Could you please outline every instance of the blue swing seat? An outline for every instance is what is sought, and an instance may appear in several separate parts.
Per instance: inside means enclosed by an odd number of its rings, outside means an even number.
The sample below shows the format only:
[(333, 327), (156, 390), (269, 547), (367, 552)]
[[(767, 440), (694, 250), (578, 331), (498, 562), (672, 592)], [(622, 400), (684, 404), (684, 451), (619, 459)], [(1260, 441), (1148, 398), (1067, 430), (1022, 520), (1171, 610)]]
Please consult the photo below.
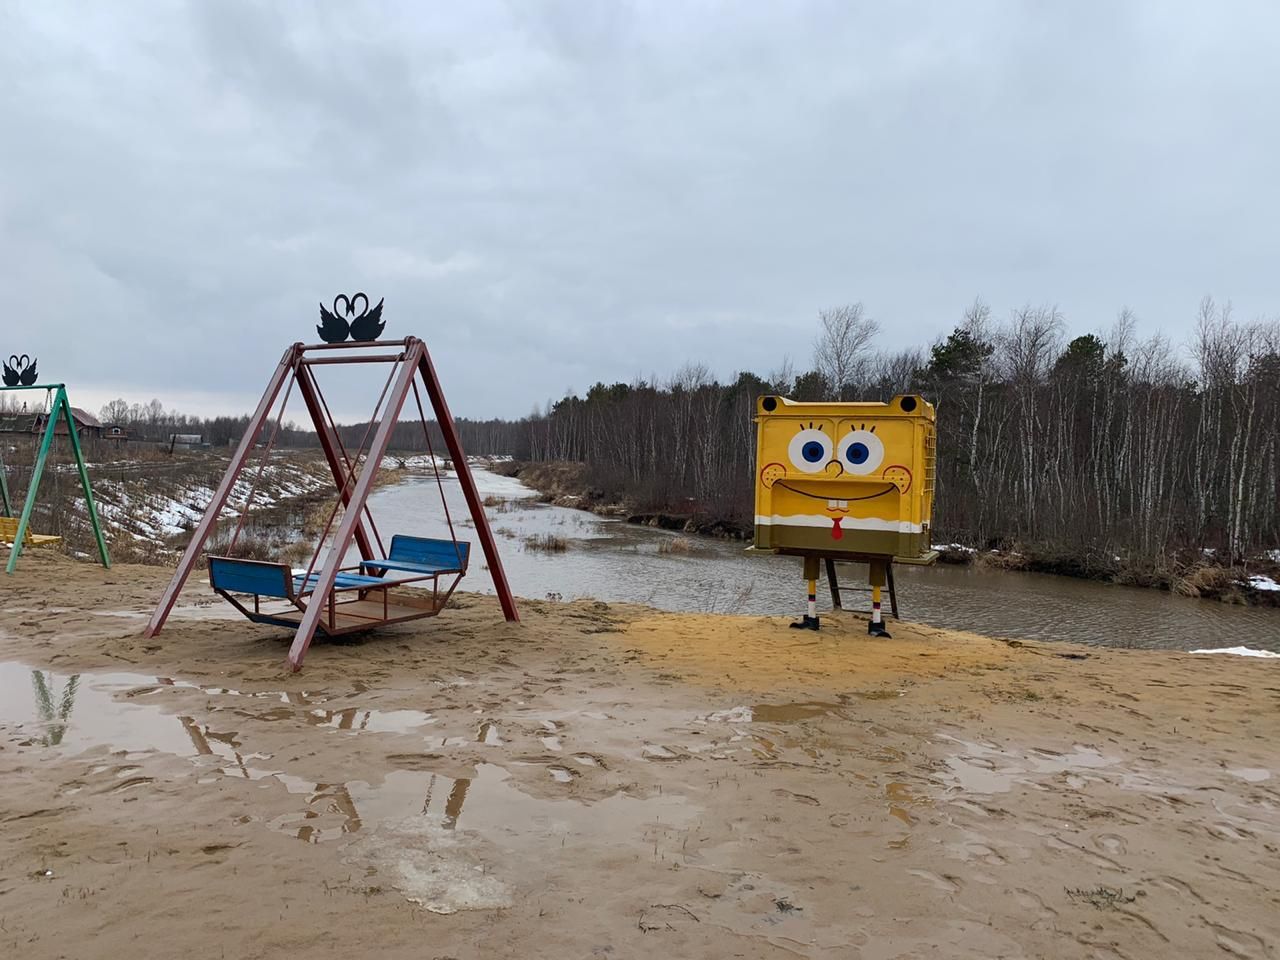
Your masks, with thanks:
[(373, 572), (393, 570), (424, 574), (465, 574), (469, 559), (469, 542), (417, 537), (398, 534), (392, 538), (388, 558), (361, 561), (360, 567)]

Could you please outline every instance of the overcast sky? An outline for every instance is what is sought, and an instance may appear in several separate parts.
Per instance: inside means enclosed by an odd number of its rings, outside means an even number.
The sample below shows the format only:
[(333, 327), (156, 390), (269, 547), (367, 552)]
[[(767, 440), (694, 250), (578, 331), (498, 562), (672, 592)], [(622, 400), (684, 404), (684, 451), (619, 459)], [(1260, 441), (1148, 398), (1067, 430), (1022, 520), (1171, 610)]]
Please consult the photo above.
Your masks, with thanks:
[[(0, 353), (36, 353), (45, 377), (68, 381), (76, 403), (94, 408), (113, 395), (204, 413), (250, 409), (286, 345), (315, 338), (318, 302), (357, 288), (386, 299), (387, 334), (422, 336), (434, 354), (455, 414), (519, 416), (564, 390), (706, 362), (717, 375), (774, 369), (784, 353), (807, 366), (819, 307), (860, 300), (882, 324), (884, 349), (924, 343), (950, 329), (977, 294), (1001, 317), (1021, 303), (1058, 305), (1074, 333), (1104, 329), (1127, 303), (1145, 331), (1185, 337), (1202, 294), (1232, 299), (1241, 318), (1280, 315), (1280, 132), (1279, 7), (1272, 2), (662, 3), (417, 3), (67, 2), (12, 0), (0, 7)], [(350, 387), (337, 390), (336, 412), (357, 417), (367, 400)]]

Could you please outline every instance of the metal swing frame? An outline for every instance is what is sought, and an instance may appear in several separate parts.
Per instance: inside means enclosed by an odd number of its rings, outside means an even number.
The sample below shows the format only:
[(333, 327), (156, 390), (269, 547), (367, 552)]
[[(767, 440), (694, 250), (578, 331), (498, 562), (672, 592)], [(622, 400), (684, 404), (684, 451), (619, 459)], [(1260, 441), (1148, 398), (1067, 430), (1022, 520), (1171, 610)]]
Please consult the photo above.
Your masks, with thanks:
[[(71, 447), (85, 499), (87, 512), (94, 534), (101, 562), (104, 568), (110, 568), (110, 560), (103, 534), (75, 422), (64, 383), (17, 386), (0, 386), (0, 393), (43, 390), (52, 395), (52, 402), (48, 411), (43, 435), (28, 487), (23, 509), (18, 519), (10, 554), (5, 569), (6, 574), (13, 574), (24, 546), (29, 542), (37, 542), (29, 530), (30, 520), (50, 451), (54, 445), (59, 417), (65, 422)], [(2, 462), (0, 464), (0, 516), (12, 518), (12, 505)]]
[[(429, 352), (421, 339), (409, 337), (400, 340), (322, 344), (295, 343), (285, 351), (251, 419), (226, 471), (143, 635), (150, 638), (161, 631), (182, 589), (199, 560), (275, 406), (282, 389), (297, 386), (316, 431), (338, 493), (338, 503), (345, 509), (327, 556), (313, 577), (314, 559), (303, 580), (307, 596), (287, 660), (293, 669), (299, 669), (318, 628), (324, 629), (326, 613), (333, 610), (343, 558), (354, 542), (363, 565), (377, 567), (381, 542), (366, 503), (406, 401), (413, 394), (425, 430), (426, 422), (417, 384), (421, 381), (455, 470), (506, 621), (520, 620), (494, 537)], [(392, 364), (390, 375), (375, 411), (377, 426), (363, 461), (365, 468), (355, 477), (355, 468), (365, 447), (363, 439), (353, 461), (339, 437), (314, 374), (314, 367), (335, 364)], [(244, 522), (243, 514), (237, 526), (237, 535)], [(396, 352), (370, 353), (391, 348)], [(365, 437), (375, 422), (370, 420)]]

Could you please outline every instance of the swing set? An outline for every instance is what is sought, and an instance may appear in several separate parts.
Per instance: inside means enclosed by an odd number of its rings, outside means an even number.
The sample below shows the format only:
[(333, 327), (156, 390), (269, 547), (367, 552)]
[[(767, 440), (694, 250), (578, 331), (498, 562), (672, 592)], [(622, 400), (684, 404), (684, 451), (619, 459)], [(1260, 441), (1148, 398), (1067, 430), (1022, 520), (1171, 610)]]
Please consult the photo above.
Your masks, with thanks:
[[(421, 339), (331, 341), (330, 317), (321, 331), (325, 344), (294, 343), (285, 351), (213, 497), (143, 634), (150, 638), (162, 629), (182, 588), (202, 555), (207, 557), (211, 588), (251, 621), (296, 630), (287, 661), (297, 671), (316, 633), (338, 637), (439, 614), (468, 569), (471, 543), (458, 539), (432, 444), (422, 395), (423, 389), (443, 437), (507, 622), (519, 619), (493, 535), (429, 353)], [(317, 434), (338, 494), (325, 527), (305, 570), (296, 571), (287, 563), (244, 559), (234, 555), (257, 490), (279, 435), (289, 398), (296, 386)], [(367, 503), (400, 415), (411, 397), (421, 425), (449, 531), (448, 540), (394, 534), (387, 549)], [(357, 448), (348, 451), (316, 379), (316, 369), (332, 364), (389, 365), (390, 370)], [(228, 545), (215, 555), (204, 553), (222, 513), (257, 447), (261, 447), (260, 461)], [(370, 312), (350, 323), (354, 332), (366, 315), (380, 319), (381, 306)], [(353, 544), (359, 555), (358, 562), (345, 562)], [(330, 540), (340, 507), (343, 513)], [(274, 420), (264, 443), (260, 437)]]
[[(21, 513), (15, 516), (3, 458), (0, 453), (0, 544), (11, 544), (9, 557), (5, 569), (6, 575), (15, 572), (18, 559), (25, 547), (60, 543), (61, 537), (31, 533), (30, 523), (44, 471), (55, 440), (59, 423), (65, 425), (85, 499), (86, 511), (92, 527), (102, 565), (109, 569), (110, 562), (72, 410), (64, 384), (9, 383), (17, 376), (8, 376), (15, 371), (6, 363), (4, 385), (0, 387), (0, 395), (25, 391), (45, 391), (45, 405), (37, 415), (36, 425), (43, 418), (44, 427)], [(11, 358), (18, 370), (26, 369), (32, 375), (23, 379), (35, 380), (35, 361), (18, 366), (16, 358)]]

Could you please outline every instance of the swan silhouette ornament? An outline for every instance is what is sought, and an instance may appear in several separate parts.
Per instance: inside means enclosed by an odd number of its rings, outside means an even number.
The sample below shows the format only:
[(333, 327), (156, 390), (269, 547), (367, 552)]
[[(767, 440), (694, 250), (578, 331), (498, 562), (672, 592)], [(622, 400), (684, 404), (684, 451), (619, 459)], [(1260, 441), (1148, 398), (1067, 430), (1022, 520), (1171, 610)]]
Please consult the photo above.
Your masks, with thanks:
[(34, 385), (37, 379), (37, 360), (25, 354), (20, 356), (12, 354), (4, 364), (1, 375), (4, 386), (27, 386)]
[(316, 327), (321, 339), (326, 343), (335, 344), (344, 342), (348, 337), (355, 342), (369, 342), (377, 339), (385, 327), (385, 322), (381, 317), (385, 297), (374, 307), (369, 309), (369, 298), (361, 291), (349, 297), (341, 293), (334, 298), (332, 312), (320, 304), (321, 323)]

